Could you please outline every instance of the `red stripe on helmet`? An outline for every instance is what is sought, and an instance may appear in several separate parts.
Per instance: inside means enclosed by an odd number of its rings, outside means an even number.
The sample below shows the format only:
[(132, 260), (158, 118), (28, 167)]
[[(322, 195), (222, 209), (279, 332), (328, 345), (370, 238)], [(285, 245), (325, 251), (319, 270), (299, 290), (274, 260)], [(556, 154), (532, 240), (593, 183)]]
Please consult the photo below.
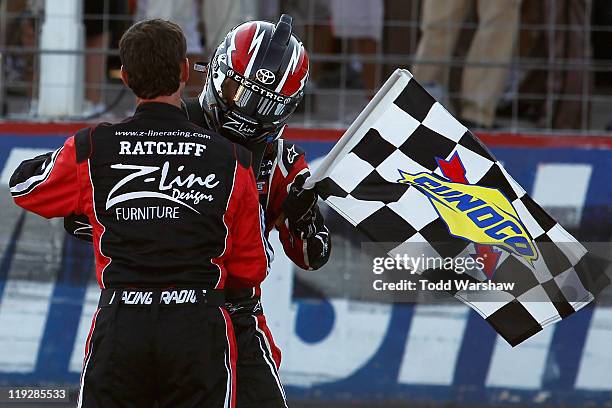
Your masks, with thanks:
[(257, 26), (256, 22), (247, 22), (237, 27), (234, 41), (235, 43), (235, 51), (233, 51), (231, 56), (233, 69), (240, 74), (244, 74), (245, 71), (250, 59), (249, 52), (249, 48), (255, 34)]
[(294, 71), (292, 66), (287, 66), (290, 70), (285, 83), (282, 88), (280, 94), (287, 96), (291, 96), (303, 88), (306, 81), (309, 69), (309, 61), (307, 53), (304, 47), (300, 43), (300, 53), (297, 65), (296, 66)]

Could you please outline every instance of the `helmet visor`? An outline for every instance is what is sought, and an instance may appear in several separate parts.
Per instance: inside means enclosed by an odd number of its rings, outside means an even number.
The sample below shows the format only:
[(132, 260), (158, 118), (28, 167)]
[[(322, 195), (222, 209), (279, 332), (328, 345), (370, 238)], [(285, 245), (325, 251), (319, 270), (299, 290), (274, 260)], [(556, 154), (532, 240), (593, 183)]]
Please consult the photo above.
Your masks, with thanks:
[(232, 69), (223, 62), (217, 61), (215, 72), (212, 73), (212, 83), (215, 88), (217, 99), (223, 104), (225, 109), (239, 113), (253, 119), (263, 125), (277, 125), (285, 122), (294, 111), (301, 100), (301, 92), (293, 96), (286, 96), (268, 89), (260, 83), (250, 80)]

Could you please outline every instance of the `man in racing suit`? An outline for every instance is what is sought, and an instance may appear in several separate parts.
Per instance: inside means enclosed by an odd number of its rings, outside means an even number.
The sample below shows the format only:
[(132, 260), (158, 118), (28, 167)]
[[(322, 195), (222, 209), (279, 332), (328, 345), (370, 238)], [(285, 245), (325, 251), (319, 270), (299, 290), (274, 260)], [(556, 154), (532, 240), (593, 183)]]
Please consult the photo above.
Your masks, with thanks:
[(181, 108), (180, 95), (189, 76), (185, 39), (179, 27), (164, 20), (150, 20), (135, 24), (123, 36), (120, 43), (123, 80), (138, 96), (136, 114), (118, 124), (103, 124), (79, 131), (54, 152), (24, 161), (10, 178), (10, 190), (15, 203), (46, 218), (80, 216), (91, 221), (97, 277), (102, 293), (87, 341), (78, 403), (78, 407), (235, 407), (235, 363), (237, 352), (231, 319), (225, 308), (225, 286), (231, 281), (233, 286), (247, 288), (259, 285), (266, 275), (269, 265), (267, 242), (263, 237), (262, 214), (248, 150), (190, 122)]
[[(308, 74), (308, 56), (302, 44), (291, 32), (291, 17), (283, 15), (276, 25), (261, 21), (254, 21), (241, 24), (232, 30), (214, 53), (209, 67), (199, 66), (207, 73), (204, 89), (198, 98), (184, 99), (183, 106), (190, 120), (202, 127), (214, 130), (231, 140), (243, 145), (253, 152), (253, 161), (260, 201), (265, 213), (265, 237), (276, 227), (286, 255), (299, 267), (306, 270), (316, 270), (328, 261), (331, 249), (331, 239), (317, 204), (317, 195), (311, 190), (303, 190), (302, 186), (309, 173), (303, 150), (296, 145), (281, 138), (285, 123), (301, 99)], [(239, 408), (262, 407), (286, 407), (287, 403), (278, 373), (282, 356), (267, 326), (260, 300), (261, 292), (259, 285), (246, 289), (237, 288), (228, 279), (226, 293), (226, 306), (234, 324), (238, 346), (237, 376), (238, 388), (237, 404)], [(74, 235), (79, 226), (74, 219), (67, 219), (66, 230)], [(249, 85), (263, 92), (246, 97)], [(266, 85), (270, 74), (277, 79)], [(226, 75), (229, 70), (233, 71), (232, 75)], [(275, 93), (268, 89), (279, 89)]]
[[(191, 120), (249, 148), (252, 152), (261, 204), (265, 212), (265, 235), (276, 227), (286, 255), (300, 268), (308, 270), (319, 269), (329, 258), (331, 247), (330, 235), (317, 204), (316, 192), (301, 188), (309, 173), (302, 148), (281, 138), (286, 122), (301, 100), (308, 77), (308, 55), (300, 40), (292, 33), (292, 18), (283, 14), (276, 24), (262, 21), (245, 22), (230, 31), (214, 53), (207, 68), (203, 91), (198, 98), (184, 100), (185, 108)], [(238, 391), (237, 404), (239, 408), (264, 407), (287, 407), (278, 372), (281, 355), (267, 326), (260, 300), (261, 291), (258, 285), (249, 290), (235, 288), (228, 281), (227, 306), (235, 326), (239, 350), (237, 366)]]

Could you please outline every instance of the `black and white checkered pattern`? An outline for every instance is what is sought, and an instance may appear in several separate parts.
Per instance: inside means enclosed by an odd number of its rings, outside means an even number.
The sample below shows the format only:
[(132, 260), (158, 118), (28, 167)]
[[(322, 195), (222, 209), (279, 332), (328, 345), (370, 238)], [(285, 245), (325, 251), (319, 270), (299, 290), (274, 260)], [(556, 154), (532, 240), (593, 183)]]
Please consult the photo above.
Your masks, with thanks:
[[(406, 85), (386, 92), (398, 94), (395, 98), (378, 100), (379, 107), (368, 112), (370, 116), (351, 136), (351, 148), (342, 152), (325, 174), (319, 177), (317, 188), (322, 198), (340, 214), (375, 242), (388, 243), (386, 249), (390, 254), (403, 253), (402, 248), (417, 243), (426, 244), (435, 256), (454, 257), (475, 252), (473, 243), (450, 235), (447, 227), (425, 195), (410, 185), (397, 183), (400, 169), (412, 174), (427, 172), (443, 176), (435, 158), (448, 160), (457, 152), (466, 169), (468, 183), (497, 189), (509, 199), (541, 254), (532, 266), (504, 250), (495, 270), (493, 282), (516, 282), (513, 292), (453, 293), (456, 297), (476, 310), (512, 345), (518, 344), (549, 325), (566, 317), (589, 303), (610, 281), (602, 269), (579, 243), (540, 207), (534, 202), (480, 141), (427, 93), (407, 71), (399, 72), (409, 79)], [(449, 279), (462, 279), (482, 281), (482, 277), (462, 276), (437, 270), (428, 270), (421, 273), (430, 280)]]

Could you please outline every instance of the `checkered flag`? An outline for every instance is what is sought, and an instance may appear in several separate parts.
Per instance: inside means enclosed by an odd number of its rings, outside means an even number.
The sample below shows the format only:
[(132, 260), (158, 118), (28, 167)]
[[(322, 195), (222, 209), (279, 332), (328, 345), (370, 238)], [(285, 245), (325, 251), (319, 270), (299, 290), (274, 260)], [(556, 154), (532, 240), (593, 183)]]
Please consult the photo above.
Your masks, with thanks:
[(307, 183), (307, 187), (316, 184), (319, 194), (331, 207), (374, 242), (383, 244), (390, 255), (405, 253), (416, 245), (430, 255), (453, 259), (478, 255), (488, 258), (485, 267), (475, 273), (458, 273), (440, 268), (421, 269), (416, 272), (431, 281), (514, 282), (512, 289), (476, 290), (453, 289), (452, 294), (478, 312), (511, 345), (517, 345), (549, 325), (569, 316), (589, 303), (610, 281), (605, 273), (606, 263), (593, 256), (538, 205), (534, 202), (479, 140), (421, 87), (408, 71), (397, 69), (319, 166)]

